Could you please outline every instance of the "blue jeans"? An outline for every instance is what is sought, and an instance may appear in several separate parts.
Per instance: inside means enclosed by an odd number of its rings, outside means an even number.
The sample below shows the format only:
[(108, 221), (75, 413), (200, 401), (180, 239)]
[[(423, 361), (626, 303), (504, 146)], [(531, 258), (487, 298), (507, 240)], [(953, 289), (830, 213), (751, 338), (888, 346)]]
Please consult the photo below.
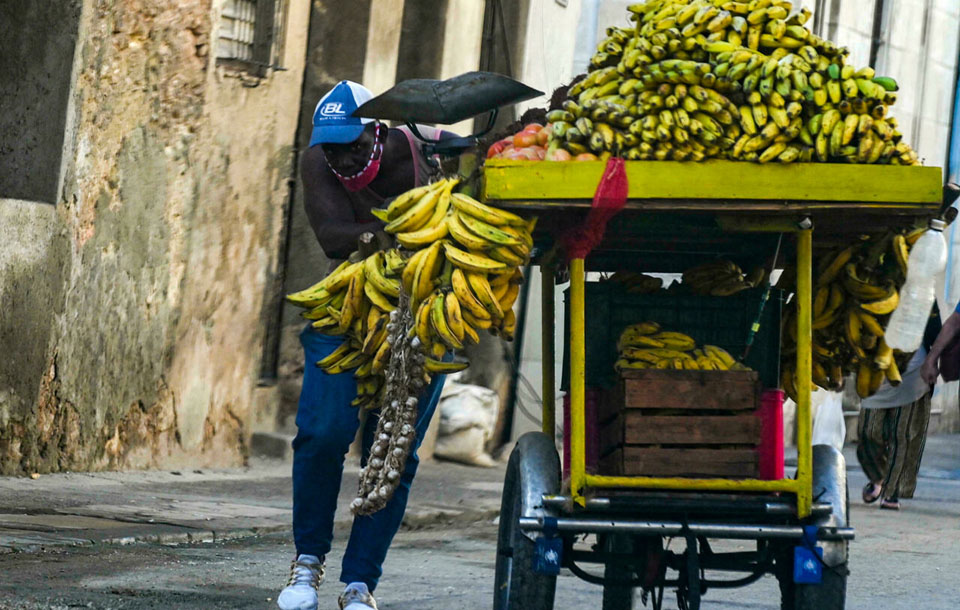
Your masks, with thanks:
[[(296, 418), (298, 433), (293, 442), (293, 533), (298, 554), (308, 554), (322, 557), (330, 551), (333, 534), (334, 517), (342, 478), (344, 459), (359, 427), (358, 408), (349, 405), (356, 395), (356, 382), (351, 372), (329, 376), (316, 366), (317, 362), (335, 350), (342, 342), (342, 338), (322, 335), (308, 325), (300, 336), (305, 354), (305, 369)], [(437, 375), (420, 398), (416, 429), (417, 437), (396, 491), (386, 507), (372, 515), (355, 517), (347, 547), (342, 560), (341, 582), (364, 582), (373, 591), (382, 573), (382, 564), (392, 540), (402, 521), (410, 489), (419, 461), (416, 453), (437, 405), (445, 376)], [(375, 412), (370, 412), (363, 433), (363, 462), (372, 443), (378, 419)]]

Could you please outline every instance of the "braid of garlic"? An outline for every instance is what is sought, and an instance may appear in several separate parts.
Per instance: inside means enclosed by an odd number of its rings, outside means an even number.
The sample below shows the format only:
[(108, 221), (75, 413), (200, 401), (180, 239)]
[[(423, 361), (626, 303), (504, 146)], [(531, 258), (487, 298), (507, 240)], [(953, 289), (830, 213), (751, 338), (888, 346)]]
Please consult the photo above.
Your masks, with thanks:
[(386, 506), (396, 489), (408, 457), (416, 441), (416, 424), (418, 412), (418, 397), (430, 379), (423, 369), (424, 356), (420, 351), (420, 341), (412, 331), (414, 323), (408, 296), (401, 287), (398, 307), (390, 313), (389, 333), (386, 340), (390, 343), (390, 355), (385, 374), (385, 390), (381, 399), (378, 426), (366, 465), (360, 472), (358, 495), (351, 505), (351, 510), (354, 514), (367, 515), (374, 513)]

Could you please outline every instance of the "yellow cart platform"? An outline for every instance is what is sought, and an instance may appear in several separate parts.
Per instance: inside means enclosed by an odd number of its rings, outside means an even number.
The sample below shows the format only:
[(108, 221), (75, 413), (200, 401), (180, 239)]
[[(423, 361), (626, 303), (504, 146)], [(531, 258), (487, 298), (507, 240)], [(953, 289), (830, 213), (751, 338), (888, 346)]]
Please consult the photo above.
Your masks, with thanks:
[[(606, 165), (600, 162), (530, 162), (487, 160), (481, 194), (488, 203), (523, 214), (539, 216), (534, 263), (543, 269), (543, 433), (521, 438), (508, 467), (501, 518), (494, 609), (553, 609), (555, 580), (550, 558), (587, 580), (604, 586), (604, 610), (633, 608), (633, 587), (641, 587), (660, 609), (664, 587), (677, 587), (680, 608), (697, 608), (705, 588), (741, 586), (773, 572), (781, 582), (784, 609), (843, 608), (845, 594), (847, 543), (854, 535), (846, 520), (847, 492), (842, 454), (824, 446), (812, 447), (810, 415), (812, 270), (814, 248), (828, 248), (871, 232), (921, 225), (937, 213), (943, 200), (940, 168), (827, 164), (760, 165), (717, 160), (700, 163), (662, 162), (626, 162), (629, 190), (627, 206), (609, 225), (604, 241), (586, 258), (569, 261), (569, 318), (570, 470), (567, 493), (561, 493), (554, 439), (554, 278), (562, 255), (553, 257), (555, 235), (583, 220)], [(585, 275), (588, 270), (613, 271), (623, 267), (623, 260), (643, 260), (643, 272), (681, 272), (706, 255), (721, 253), (732, 258), (755, 256), (757, 244), (780, 233), (795, 236), (783, 252), (795, 258), (797, 271), (797, 388), (797, 469), (795, 477), (776, 480), (599, 476), (585, 471)], [(814, 539), (822, 551), (823, 585), (793, 583), (791, 548)], [(667, 580), (663, 566), (658, 564), (659, 577), (650, 576), (654, 539), (684, 537), (689, 549), (671, 560), (679, 577)], [(722, 558), (709, 550), (709, 539), (756, 539), (759, 551)], [(748, 577), (713, 582), (703, 577), (707, 569), (746, 572)], [(573, 542), (583, 534), (596, 534), (598, 542), (592, 551), (579, 550)], [(591, 562), (605, 565), (604, 577), (594, 576), (578, 565)]]

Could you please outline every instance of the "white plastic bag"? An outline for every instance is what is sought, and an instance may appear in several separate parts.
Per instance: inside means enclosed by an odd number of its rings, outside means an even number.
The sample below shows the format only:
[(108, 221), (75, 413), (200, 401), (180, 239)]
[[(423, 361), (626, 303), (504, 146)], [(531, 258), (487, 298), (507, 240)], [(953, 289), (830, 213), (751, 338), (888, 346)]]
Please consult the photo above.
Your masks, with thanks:
[(822, 444), (830, 445), (842, 452), (846, 433), (846, 427), (843, 415), (842, 392), (831, 392), (821, 389), (811, 394), (812, 401), (820, 402), (814, 417), (812, 432), (812, 445)]
[(448, 379), (444, 387), (438, 408), (440, 409), (440, 421), (434, 456), (440, 458), (483, 467), (493, 466), (495, 462), (484, 450), (485, 444), (492, 435), (499, 407), (499, 396), (492, 390), (475, 385), (459, 384)]

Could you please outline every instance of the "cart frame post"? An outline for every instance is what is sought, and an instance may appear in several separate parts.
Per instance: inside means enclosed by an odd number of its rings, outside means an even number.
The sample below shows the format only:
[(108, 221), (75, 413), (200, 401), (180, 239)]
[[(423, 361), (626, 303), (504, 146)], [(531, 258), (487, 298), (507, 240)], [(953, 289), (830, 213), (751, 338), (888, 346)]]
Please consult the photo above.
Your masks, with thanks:
[(811, 407), (812, 359), (812, 224), (807, 220), (802, 223), (797, 235), (797, 307), (797, 363), (796, 374), (797, 396), (797, 428), (798, 466), (796, 478), (798, 485), (797, 492), (797, 510), (800, 517), (810, 515), (812, 502), (812, 430)]
[(542, 318), (541, 334), (542, 344), (542, 430), (551, 440), (555, 439), (556, 431), (555, 366), (555, 346), (554, 342), (555, 328), (555, 268), (552, 264), (541, 266), (541, 296)]
[(569, 262), (570, 280), (570, 366), (570, 484), (573, 501), (582, 507), (586, 505), (582, 492), (587, 482), (585, 468), (585, 271), (584, 258), (575, 258)]

